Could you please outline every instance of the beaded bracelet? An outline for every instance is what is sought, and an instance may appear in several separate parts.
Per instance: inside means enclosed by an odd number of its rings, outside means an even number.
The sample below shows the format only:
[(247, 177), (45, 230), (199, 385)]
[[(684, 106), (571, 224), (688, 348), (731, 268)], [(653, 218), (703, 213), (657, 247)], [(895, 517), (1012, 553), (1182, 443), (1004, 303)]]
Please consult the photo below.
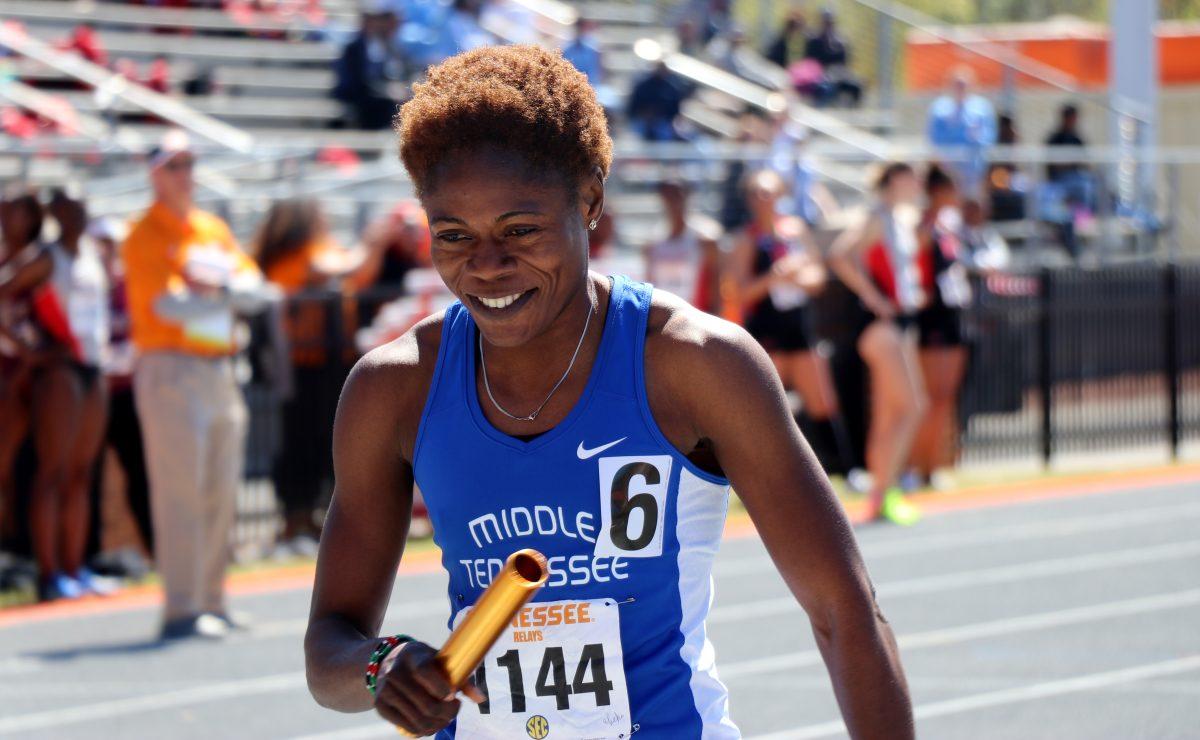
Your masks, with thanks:
[(396, 648), (404, 643), (413, 641), (412, 637), (401, 634), (381, 638), (379, 645), (371, 655), (365, 674), (365, 684), (373, 697), (376, 693), (378, 673), (383, 660)]

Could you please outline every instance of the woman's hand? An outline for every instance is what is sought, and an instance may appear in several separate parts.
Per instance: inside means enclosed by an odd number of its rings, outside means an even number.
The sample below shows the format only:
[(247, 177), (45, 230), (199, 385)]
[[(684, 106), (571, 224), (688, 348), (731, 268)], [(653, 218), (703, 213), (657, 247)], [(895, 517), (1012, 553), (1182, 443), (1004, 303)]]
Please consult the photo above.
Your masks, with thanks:
[[(461, 702), (456, 698), (457, 691), (449, 683), (432, 647), (422, 642), (407, 642), (386, 657), (380, 668), (375, 699), (375, 710), (387, 721), (417, 736), (434, 734), (448, 725), (457, 715)], [(467, 696), (478, 703), (485, 701), (484, 695), (472, 682), (462, 688)]]
[(895, 318), (898, 312), (897, 308), (893, 302), (881, 294), (876, 293), (869, 294), (863, 298), (864, 306), (879, 319), (889, 320)]

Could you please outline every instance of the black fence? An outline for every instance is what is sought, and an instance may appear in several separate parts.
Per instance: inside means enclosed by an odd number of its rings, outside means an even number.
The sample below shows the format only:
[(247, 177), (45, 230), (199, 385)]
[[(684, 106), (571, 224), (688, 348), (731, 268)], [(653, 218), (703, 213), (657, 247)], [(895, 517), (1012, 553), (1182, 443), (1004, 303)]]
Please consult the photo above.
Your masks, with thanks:
[[(973, 303), (963, 314), (970, 361), (959, 401), (961, 461), (969, 462), (1040, 460), (1048, 464), (1057, 456), (1152, 447), (1177, 455), (1184, 442), (1200, 439), (1200, 264), (1138, 264), (1092, 268), (1064, 267), (1023, 274), (1006, 274), (975, 277)], [(252, 420), (238, 538), (239, 543), (270, 542), (279, 519), (269, 484), (274, 462), (297, 430), (327, 441), (339, 389), (359, 353), (355, 337), (395, 295), (379, 294), (350, 298), (336, 294), (307, 294), (287, 307), (294, 359), (301, 364), (294, 378), (300, 408), (287, 416), (261, 340), (250, 354), (255, 379), (246, 387)], [(818, 302), (819, 332), (829, 340), (835, 377), (851, 436), (860, 448), (865, 434), (866, 375), (854, 348), (857, 307), (843, 288), (827, 290)], [(333, 481), (328, 445), (289, 458), (289, 465), (304, 466), (297, 474), (321, 480), (327, 497)]]
[(974, 460), (1037, 456), (1048, 464), (1056, 455), (1159, 446), (1176, 458), (1184, 441), (1200, 435), (1200, 311), (1200, 264), (1137, 265), (1115, 267), (1048, 269), (1026, 276), (998, 276), (979, 280), (973, 307), (966, 317), (971, 337), (971, 363), (961, 399), (963, 457)]

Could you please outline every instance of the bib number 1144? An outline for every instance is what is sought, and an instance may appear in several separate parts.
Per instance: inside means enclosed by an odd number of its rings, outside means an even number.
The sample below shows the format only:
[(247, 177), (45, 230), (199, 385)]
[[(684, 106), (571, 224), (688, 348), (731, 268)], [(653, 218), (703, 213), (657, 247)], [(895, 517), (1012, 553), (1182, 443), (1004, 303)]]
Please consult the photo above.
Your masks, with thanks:
[[(534, 687), (535, 696), (553, 697), (559, 711), (570, 709), (571, 695), (593, 694), (596, 707), (606, 707), (612, 705), (610, 696), (615, 686), (606, 676), (603, 644), (591, 643), (583, 646), (580, 659), (573, 672), (572, 681), (567, 681), (567, 667), (562, 647), (548, 647), (544, 650)], [(524, 673), (521, 663), (521, 653), (513, 648), (495, 659), (495, 664), (507, 670), (508, 686), (512, 704), (511, 711), (515, 713), (526, 713)], [(485, 662), (476, 670), (475, 681), (487, 697), (487, 666)], [(478, 707), (481, 714), (490, 714), (491, 707), (490, 698)]]

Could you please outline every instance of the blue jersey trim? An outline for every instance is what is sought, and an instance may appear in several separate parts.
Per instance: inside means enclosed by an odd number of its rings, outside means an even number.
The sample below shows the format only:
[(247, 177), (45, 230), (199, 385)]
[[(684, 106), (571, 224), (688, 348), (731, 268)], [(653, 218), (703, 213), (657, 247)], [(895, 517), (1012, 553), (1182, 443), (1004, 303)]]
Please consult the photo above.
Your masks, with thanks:
[(411, 464), (414, 469), (414, 482), (416, 460), (418, 459), (424, 438), (428, 418), (436, 402), (439, 383), (444, 372), (445, 359), (447, 354), (444, 350), (449, 340), (453, 315), (458, 310), (462, 309), (460, 304), (456, 303), (444, 311), (442, 319), (441, 336), (434, 371), (420, 420)]

